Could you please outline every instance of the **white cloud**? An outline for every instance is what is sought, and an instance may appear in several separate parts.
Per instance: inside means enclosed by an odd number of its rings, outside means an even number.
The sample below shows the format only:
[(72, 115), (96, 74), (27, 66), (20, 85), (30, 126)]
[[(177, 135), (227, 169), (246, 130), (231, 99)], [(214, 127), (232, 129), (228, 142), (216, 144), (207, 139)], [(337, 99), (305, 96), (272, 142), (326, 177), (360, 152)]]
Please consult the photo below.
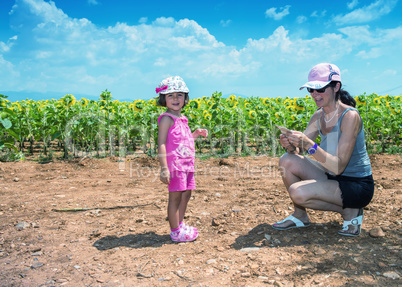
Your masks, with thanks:
[(374, 20), (378, 19), (390, 13), (397, 4), (398, 0), (376, 0), (376, 1), (367, 6), (362, 7), (344, 15), (341, 14), (334, 17), (333, 22), (338, 25), (347, 25), (361, 23), (367, 23)]
[(231, 23), (233, 21), (229, 20), (221, 20), (220, 23), (221, 26), (224, 27), (228, 27)]
[(141, 17), (138, 22), (142, 24), (144, 24), (148, 21), (148, 17)]
[(355, 8), (359, 3), (359, 1), (357, 0), (352, 0), (351, 2), (347, 3), (348, 10), (349, 8), (350, 10)]
[(371, 50), (367, 51), (361, 51), (356, 54), (356, 56), (361, 58), (364, 59), (371, 59), (380, 58), (378, 57), (382, 56), (381, 49), (379, 48), (372, 48)]
[(281, 20), (281, 19), (289, 14), (289, 10), (291, 6), (290, 5), (286, 5), (286, 6), (279, 8), (279, 11), (281, 12), (276, 12), (277, 8), (273, 7), (269, 9), (266, 10), (265, 14), (267, 18), (271, 18), (275, 20)]
[(300, 17), (299, 15), (296, 19), (296, 22), (299, 24), (301, 24), (307, 21), (307, 17), (306, 17), (302, 15)]
[(326, 10), (323, 10), (319, 12), (315, 10), (315, 11), (312, 12), (310, 16), (312, 17), (319, 18), (325, 17), (327, 12)]
[(88, 4), (91, 5), (98, 5), (99, 4), (97, 0), (88, 0)]

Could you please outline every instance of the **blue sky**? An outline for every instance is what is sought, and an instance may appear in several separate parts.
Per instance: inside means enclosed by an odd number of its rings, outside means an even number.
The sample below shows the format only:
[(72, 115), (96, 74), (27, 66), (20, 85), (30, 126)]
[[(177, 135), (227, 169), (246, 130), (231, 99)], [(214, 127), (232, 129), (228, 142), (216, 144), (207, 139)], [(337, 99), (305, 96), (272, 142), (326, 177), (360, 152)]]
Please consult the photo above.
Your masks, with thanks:
[(364, 93), (372, 93), (398, 95), (402, 94), (402, 5), (400, 0), (294, 1), (268, 0), (178, 1), (94, 0), (0, 0), (0, 93), (8, 95), (11, 101), (27, 98), (59, 98), (66, 94), (97, 97), (107, 88), (115, 99), (149, 99), (155, 96), (155, 88), (162, 79), (172, 75), (181, 75), (190, 89), (190, 98), (209, 96), (216, 91), (226, 95), (265, 97), (298, 97), (306, 95), (306, 90), (299, 91), (299, 87), (306, 82), (309, 69), (319, 62), (330, 62), (340, 66), (344, 88), (354, 96)]

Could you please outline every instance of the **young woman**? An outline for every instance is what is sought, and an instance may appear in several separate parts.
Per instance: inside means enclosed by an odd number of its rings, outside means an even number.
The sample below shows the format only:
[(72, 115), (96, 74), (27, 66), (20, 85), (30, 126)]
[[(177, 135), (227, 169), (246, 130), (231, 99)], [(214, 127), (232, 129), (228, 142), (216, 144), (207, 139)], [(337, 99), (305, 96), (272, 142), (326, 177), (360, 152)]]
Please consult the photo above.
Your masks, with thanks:
[[(294, 213), (284, 220), (273, 224), (273, 228), (281, 230), (292, 228), (306, 227), (310, 225), (307, 209), (312, 209), (337, 212), (341, 214), (344, 220), (343, 227), (338, 233), (347, 236), (356, 236), (360, 234), (363, 217), (363, 208), (371, 201), (374, 191), (374, 186), (370, 161), (366, 149), (362, 120), (358, 112), (354, 107), (356, 103), (349, 93), (341, 89), (341, 74), (339, 69), (335, 64), (322, 63), (313, 67), (309, 74), (307, 83), (299, 89), (306, 87), (318, 108), (310, 120), (305, 132), (291, 131), (280, 135), (280, 143), (288, 152), (281, 157), (279, 164), (283, 172), (282, 178), (294, 206)], [(319, 145), (315, 142), (319, 134), (322, 138)], [(304, 151), (310, 156), (303, 156)]]

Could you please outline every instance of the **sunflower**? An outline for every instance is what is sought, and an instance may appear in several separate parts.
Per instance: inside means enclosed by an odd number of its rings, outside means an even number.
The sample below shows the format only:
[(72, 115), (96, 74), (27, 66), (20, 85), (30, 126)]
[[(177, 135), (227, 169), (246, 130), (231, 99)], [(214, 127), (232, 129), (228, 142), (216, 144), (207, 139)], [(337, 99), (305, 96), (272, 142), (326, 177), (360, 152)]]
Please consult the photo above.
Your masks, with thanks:
[(232, 101), (236, 101), (237, 99), (237, 97), (236, 96), (232, 94), (232, 95), (229, 96), (229, 100)]
[(276, 103), (280, 104), (281, 102), (282, 104), (283, 100), (281, 97), (276, 97), (278, 98), (275, 98)]
[(83, 97), (80, 101), (80, 103), (82, 107), (86, 107), (88, 104), (89, 100), (84, 98)]
[(249, 111), (249, 116), (251, 119), (255, 119), (257, 117), (257, 113), (253, 110)]
[(251, 107), (251, 104), (247, 102), (244, 104), (244, 106), (247, 110), (248, 109)]
[(212, 115), (210, 113), (206, 113), (205, 115), (204, 113), (204, 119), (208, 121), (210, 121), (212, 119)]
[(269, 98), (264, 98), (263, 100), (263, 104), (267, 106), (271, 104), (270, 103), (271, 99)]
[(277, 112), (274, 114), (277, 119), (280, 119), (281, 118), (281, 114)]
[(189, 105), (191, 107), (195, 109), (198, 109), (200, 104), (197, 100), (190, 100)]
[(287, 112), (295, 112), (295, 110), (296, 110), (294, 106), (289, 106), (285, 108), (289, 111)]
[(366, 97), (364, 95), (361, 95), (357, 96), (354, 98), (357, 104), (360, 105), (366, 105)]
[(381, 103), (381, 99), (377, 97), (377, 98), (374, 99), (373, 102), (378, 105), (382, 104)]
[(142, 110), (144, 107), (144, 101), (142, 100), (137, 100), (133, 102), (134, 106), (134, 110), (138, 112), (142, 111)]
[(287, 98), (284, 102), (284, 105), (287, 107), (293, 105), (292, 100), (288, 99)]
[(305, 107), (305, 101), (303, 99), (297, 98), (296, 100), (295, 98), (295, 103), (297, 107)]

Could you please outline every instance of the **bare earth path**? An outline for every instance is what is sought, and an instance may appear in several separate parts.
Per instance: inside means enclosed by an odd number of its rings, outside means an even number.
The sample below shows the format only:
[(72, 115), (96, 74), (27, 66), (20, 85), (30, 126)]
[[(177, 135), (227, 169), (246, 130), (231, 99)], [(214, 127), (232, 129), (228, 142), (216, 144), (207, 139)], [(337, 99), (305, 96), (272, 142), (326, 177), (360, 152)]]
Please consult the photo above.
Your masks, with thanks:
[[(292, 213), (277, 167), (278, 158), (256, 157), (197, 160), (197, 188), (189, 204), (186, 221), (198, 228), (200, 235), (196, 242), (175, 244), (170, 241), (168, 223), (166, 219), (167, 189), (159, 180), (159, 166), (157, 161), (150, 158), (137, 158), (123, 163), (110, 159), (81, 159), (43, 164), (31, 161), (0, 164), (0, 286), (402, 286), (402, 267), (401, 236), (402, 160), (400, 155), (371, 155), (376, 186), (374, 201), (366, 208), (362, 233), (359, 238), (347, 238), (336, 234), (341, 224), (340, 216), (331, 212), (311, 211), (312, 227), (300, 230), (276, 231), (270, 225)], [(370, 233), (377, 228), (377, 235)]]

